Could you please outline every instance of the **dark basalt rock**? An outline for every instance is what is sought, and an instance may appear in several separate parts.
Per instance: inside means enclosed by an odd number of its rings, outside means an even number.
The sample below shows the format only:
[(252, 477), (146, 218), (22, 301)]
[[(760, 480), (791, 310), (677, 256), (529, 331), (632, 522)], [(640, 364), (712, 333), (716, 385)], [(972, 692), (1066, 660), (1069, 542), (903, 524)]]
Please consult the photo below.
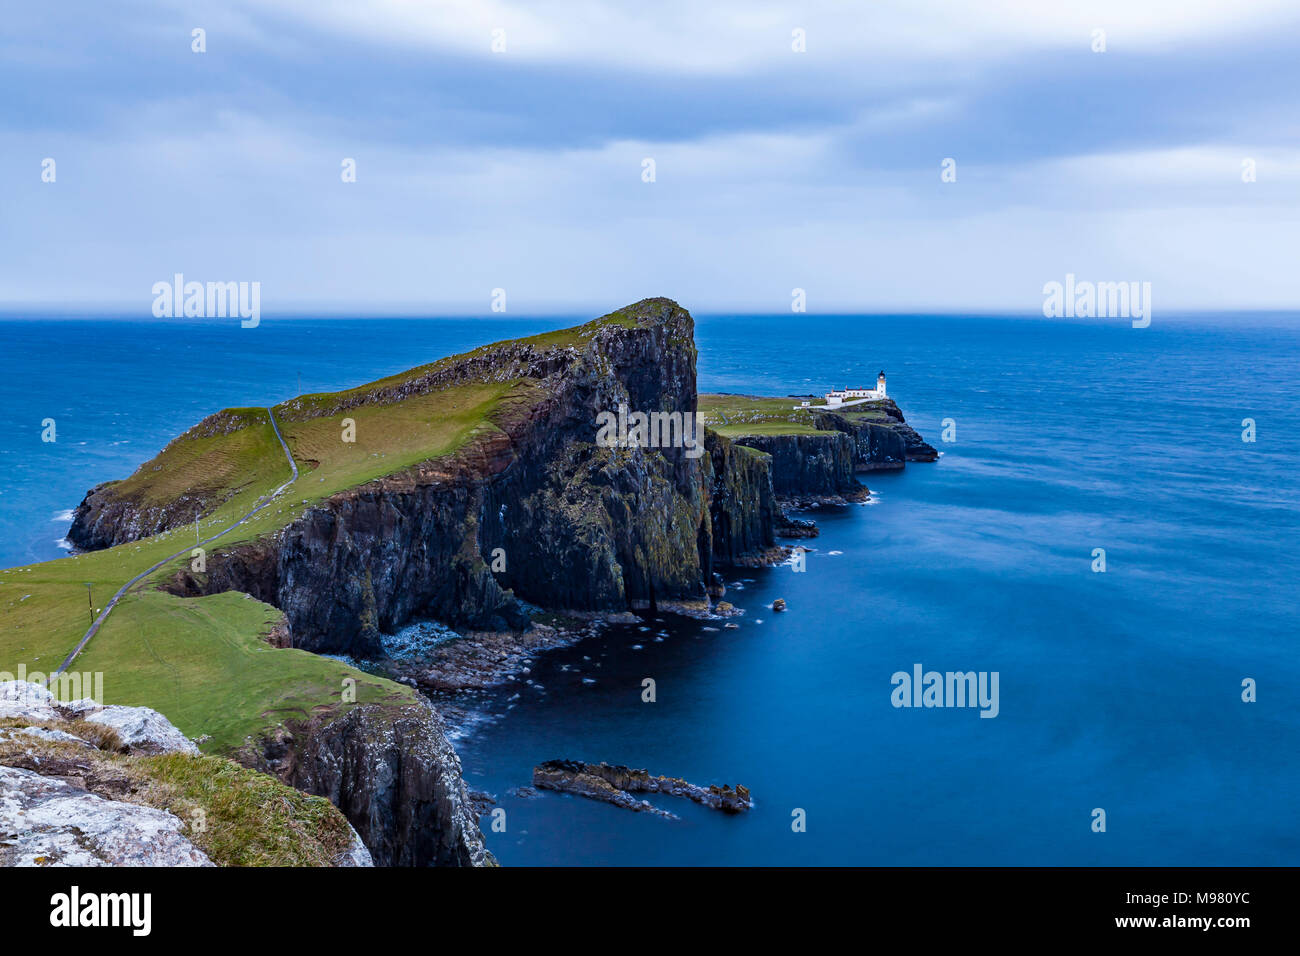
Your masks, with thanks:
[(813, 520), (794, 517), (783, 511), (776, 529), (778, 535), (787, 538), (810, 538), (817, 537), (821, 531)]
[(902, 469), (907, 461), (932, 462), (938, 459), (938, 454), (905, 420), (901, 411), (892, 399), (885, 399), (871, 404), (871, 409), (885, 415), (888, 421), (864, 420), (860, 417), (832, 412), (818, 412), (816, 422), (819, 428), (841, 432), (853, 440), (855, 469), (859, 472)]
[(298, 789), (329, 799), (342, 811), (367, 846), (377, 866), (495, 865), (495, 859), (484, 847), (475, 806), (462, 779), (460, 761), (446, 737), (440, 718), (428, 702), (420, 700), (406, 706), (358, 705), (339, 716), (320, 718), (267, 738), (237, 756), (246, 765), (273, 774)]
[(803, 497), (839, 497), (848, 500), (858, 500), (867, 495), (867, 490), (855, 479), (854, 444), (850, 436), (836, 431), (827, 431), (823, 434), (755, 435), (735, 438), (737, 442), (770, 455), (773, 490), (778, 498)]

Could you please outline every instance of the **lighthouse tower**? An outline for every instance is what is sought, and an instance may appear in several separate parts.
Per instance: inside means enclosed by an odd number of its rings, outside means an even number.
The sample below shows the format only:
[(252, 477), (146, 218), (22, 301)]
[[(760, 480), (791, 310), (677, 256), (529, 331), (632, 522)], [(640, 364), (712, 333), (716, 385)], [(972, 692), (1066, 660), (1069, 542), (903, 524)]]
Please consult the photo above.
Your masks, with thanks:
[(886, 376), (882, 369), (879, 373), (877, 380), (877, 389), (878, 397), (883, 399), (883, 398), (887, 397), (886, 388)]

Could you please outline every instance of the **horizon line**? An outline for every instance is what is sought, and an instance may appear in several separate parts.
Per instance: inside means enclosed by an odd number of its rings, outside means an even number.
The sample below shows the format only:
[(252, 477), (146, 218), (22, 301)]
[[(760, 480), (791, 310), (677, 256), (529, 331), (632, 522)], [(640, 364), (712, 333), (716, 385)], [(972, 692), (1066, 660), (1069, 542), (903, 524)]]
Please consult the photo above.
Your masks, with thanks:
[[(795, 319), (811, 316), (831, 318), (872, 316), (887, 317), (965, 316), (995, 318), (1028, 318), (1070, 322), (1127, 321), (1124, 317), (1106, 316), (1078, 317), (1044, 316), (1041, 309), (922, 307), (808, 310), (801, 312), (715, 307), (693, 309), (683, 306), (694, 317), (724, 317), (739, 316), (765, 318), (789, 317)], [(624, 306), (601, 312), (582, 305), (562, 308), (502, 313), (467, 311), (378, 310), (373, 311), (299, 308), (278, 312), (261, 312), (260, 321), (347, 320), (460, 320), (503, 321), (541, 319), (598, 318)], [(101, 307), (0, 305), (0, 321), (57, 321), (102, 320), (148, 323), (227, 323), (240, 316), (218, 317), (155, 316), (147, 310), (141, 315), (110, 306)], [(1166, 307), (1160, 311), (1166, 316), (1233, 315), (1300, 315), (1300, 305), (1290, 306), (1207, 307)]]

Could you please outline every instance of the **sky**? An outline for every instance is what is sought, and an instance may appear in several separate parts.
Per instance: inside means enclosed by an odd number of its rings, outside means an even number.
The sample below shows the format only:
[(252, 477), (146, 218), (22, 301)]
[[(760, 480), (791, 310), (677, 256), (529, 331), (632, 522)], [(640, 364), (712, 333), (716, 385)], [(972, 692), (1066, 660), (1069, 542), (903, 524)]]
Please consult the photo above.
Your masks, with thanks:
[[(790, 312), (795, 288), (811, 312), (1040, 310), (1044, 284), (1065, 279), (1151, 282), (1154, 309), (1300, 308), (1300, 5), (1291, 0), (1100, 0), (1088, 4), (1041, 0), (708, 1), (517, 0), (224, 0), (213, 2), (48, 0), (7, 6), (0, 36), (0, 311), (80, 309), (148, 318), (156, 281), (259, 281), (263, 314), (489, 314), (498, 288), (508, 314), (601, 313), (649, 295), (668, 295), (694, 311)], [(343, 181), (346, 159), (355, 161), (355, 182)]]

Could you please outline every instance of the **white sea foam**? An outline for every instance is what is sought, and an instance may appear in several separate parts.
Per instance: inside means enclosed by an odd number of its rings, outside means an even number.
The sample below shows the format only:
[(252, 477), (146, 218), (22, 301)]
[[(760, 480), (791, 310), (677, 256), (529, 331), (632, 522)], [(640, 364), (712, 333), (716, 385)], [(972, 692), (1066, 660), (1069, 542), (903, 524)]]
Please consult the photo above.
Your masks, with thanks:
[(57, 522), (71, 522), (74, 517), (74, 513), (75, 509), (66, 509), (53, 516), (51, 520)]

